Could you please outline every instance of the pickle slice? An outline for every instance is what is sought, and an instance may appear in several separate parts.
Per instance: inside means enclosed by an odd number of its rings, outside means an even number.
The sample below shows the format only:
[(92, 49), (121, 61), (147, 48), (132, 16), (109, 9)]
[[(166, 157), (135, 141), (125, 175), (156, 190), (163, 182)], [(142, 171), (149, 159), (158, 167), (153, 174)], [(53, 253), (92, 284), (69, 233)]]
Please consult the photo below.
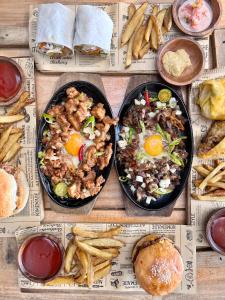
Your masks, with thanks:
[(56, 186), (55, 184), (54, 190), (55, 194), (60, 197), (65, 197), (67, 195), (67, 191), (68, 187), (64, 182), (62, 182), (58, 183)]

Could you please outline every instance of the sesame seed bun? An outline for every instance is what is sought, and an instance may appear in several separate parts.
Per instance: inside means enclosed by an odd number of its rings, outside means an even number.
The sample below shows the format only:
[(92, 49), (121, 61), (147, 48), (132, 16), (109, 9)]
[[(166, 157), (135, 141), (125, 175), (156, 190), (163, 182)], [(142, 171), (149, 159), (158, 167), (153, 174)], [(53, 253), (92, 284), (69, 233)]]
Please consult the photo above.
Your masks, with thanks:
[(183, 262), (181, 256), (179, 252), (175, 247), (173, 243), (170, 239), (163, 237), (155, 235), (148, 235), (137, 242), (133, 250), (132, 257), (134, 266), (134, 270), (136, 275), (137, 280), (140, 285), (145, 291), (154, 296), (161, 296), (166, 295), (170, 293), (175, 290), (180, 283), (182, 279), (183, 271)]

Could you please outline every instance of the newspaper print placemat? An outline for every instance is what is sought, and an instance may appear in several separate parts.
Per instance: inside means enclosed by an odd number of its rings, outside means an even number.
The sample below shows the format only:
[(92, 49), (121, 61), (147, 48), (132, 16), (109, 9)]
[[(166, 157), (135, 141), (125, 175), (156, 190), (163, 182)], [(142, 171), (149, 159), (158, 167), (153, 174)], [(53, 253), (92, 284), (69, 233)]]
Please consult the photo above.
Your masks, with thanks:
[[(126, 69), (125, 65), (127, 46), (120, 48), (120, 42), (121, 34), (124, 26), (128, 19), (127, 10), (129, 4), (125, 3), (119, 3), (113, 4), (96, 5), (106, 11), (112, 19), (114, 24), (114, 28), (111, 46), (111, 52), (107, 59), (103, 58), (87, 56), (76, 53), (73, 57), (59, 59), (49, 58), (48, 56), (38, 53), (35, 46), (38, 12), (38, 8), (30, 5), (29, 35), (29, 44), (31, 52), (34, 57), (37, 69), (41, 71), (52, 72), (84, 72), (117, 73), (149, 73), (156, 72), (156, 53), (150, 52), (141, 60), (134, 60), (131, 66)], [(209, 53), (209, 37), (205, 38), (197, 39), (203, 48), (205, 54), (206, 60), (205, 68), (208, 69), (209, 63), (208, 59)], [(165, 35), (165, 41), (172, 38), (183, 35), (182, 33), (173, 27), (171, 31), (168, 35)], [(160, 8), (169, 7), (172, 4), (159, 4)], [(70, 6), (70, 8), (77, 10), (78, 5)], [(149, 6), (149, 11), (145, 11), (147, 15), (151, 11), (150, 4)]]
[[(225, 76), (225, 68), (210, 70), (204, 73), (200, 80), (193, 83), (191, 88), (189, 102), (189, 109), (191, 116), (193, 130), (194, 144), (194, 153), (193, 166), (205, 163), (212, 165), (213, 161), (211, 160), (201, 159), (197, 158), (196, 153), (197, 148), (201, 140), (207, 132), (212, 122), (212, 121), (202, 117), (199, 107), (196, 103), (196, 97), (198, 93), (198, 88), (199, 84), (205, 80), (219, 78)], [(192, 225), (196, 226), (196, 246), (199, 247), (204, 246), (202, 247), (208, 246), (205, 233), (206, 229), (206, 225), (209, 218), (212, 213), (220, 208), (225, 207), (225, 201), (200, 201), (191, 199), (191, 217)], [(201, 191), (193, 185), (194, 180), (198, 178), (198, 174), (192, 167), (190, 180), (189, 197), (194, 192), (198, 194)]]
[[(196, 258), (195, 235), (194, 227), (190, 226), (182, 225), (156, 224), (152, 225), (148, 224), (122, 224), (123, 229), (121, 234), (118, 237), (126, 243), (126, 246), (121, 249), (119, 257), (115, 259), (110, 274), (106, 277), (100, 280), (94, 284), (91, 291), (95, 292), (100, 291), (133, 293), (146, 294), (138, 285), (134, 275), (131, 260), (131, 253), (134, 245), (141, 237), (150, 233), (154, 233), (163, 234), (174, 241), (176, 245), (180, 250), (184, 264), (184, 273), (182, 282), (178, 289), (175, 291), (176, 293), (191, 294), (196, 293)], [(18, 245), (22, 243), (25, 238), (33, 234), (41, 232), (46, 233), (51, 233), (60, 239), (66, 248), (68, 241), (66, 235), (71, 232), (71, 226), (75, 224), (47, 224), (47, 225), (20, 230), (15, 233)], [(84, 291), (89, 289), (83, 285), (68, 286), (67, 285), (47, 287), (42, 284), (32, 282), (27, 279), (18, 271), (18, 279), (19, 287), (23, 290), (63, 290)], [(92, 230), (107, 230), (117, 225), (118, 224), (81, 224), (76, 224), (76, 225), (82, 228)]]
[[(14, 236), (15, 230), (26, 227), (37, 225), (43, 219), (44, 215), (43, 201), (36, 165), (35, 152), (36, 146), (36, 102), (34, 102), (24, 108), (25, 118), (21, 121), (14, 124), (15, 127), (23, 128), (24, 134), (21, 144), (22, 144), (22, 148), (11, 163), (13, 165), (19, 165), (25, 173), (29, 184), (29, 199), (25, 208), (18, 214), (9, 218), (0, 220), (0, 237), (7, 237)], [(20, 65), (24, 72), (25, 78), (25, 90), (29, 91), (31, 98), (36, 99), (35, 91), (34, 68), (34, 61), (32, 57), (23, 57), (19, 58), (14, 58), (16, 62)], [(5, 108), (0, 108), (0, 114), (3, 114), (8, 110)]]

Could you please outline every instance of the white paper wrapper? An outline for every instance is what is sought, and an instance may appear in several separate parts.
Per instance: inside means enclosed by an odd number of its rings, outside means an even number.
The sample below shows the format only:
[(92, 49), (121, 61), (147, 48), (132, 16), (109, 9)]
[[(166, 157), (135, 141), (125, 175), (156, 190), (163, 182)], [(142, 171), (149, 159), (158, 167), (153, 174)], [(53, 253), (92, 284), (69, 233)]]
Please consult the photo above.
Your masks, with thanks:
[(51, 4), (43, 4), (39, 5), (39, 14), (38, 19), (36, 41), (37, 45), (44, 42), (52, 45), (63, 46), (68, 48), (71, 50), (71, 54), (73, 54), (73, 42), (74, 32), (75, 14), (75, 10), (70, 9), (70, 8), (59, 3), (53, 3)]
[(81, 48), (80, 50), (87, 53), (91, 50), (95, 50), (96, 48), (100, 48), (101, 54), (107, 54), (110, 52), (112, 35), (113, 29), (113, 23), (111, 19), (107, 13), (101, 9), (97, 7), (88, 5), (80, 5), (77, 10), (76, 18), (75, 27), (74, 48)]

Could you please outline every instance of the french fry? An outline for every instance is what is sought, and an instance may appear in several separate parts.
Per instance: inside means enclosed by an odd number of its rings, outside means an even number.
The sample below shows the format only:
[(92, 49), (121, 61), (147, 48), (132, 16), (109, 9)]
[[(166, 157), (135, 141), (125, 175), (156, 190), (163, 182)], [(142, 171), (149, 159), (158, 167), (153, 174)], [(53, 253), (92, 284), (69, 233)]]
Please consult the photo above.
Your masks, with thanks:
[(209, 182), (208, 185), (210, 187), (215, 187), (220, 188), (225, 190), (225, 183), (223, 182), (211, 182), (213, 183)]
[(145, 25), (141, 25), (134, 38), (133, 44), (133, 48), (132, 52), (135, 59), (138, 59), (139, 52), (141, 48), (144, 36), (145, 30), (146, 30), (146, 26)]
[(66, 284), (68, 285), (72, 285), (76, 282), (75, 281), (73, 276), (61, 276), (57, 277), (52, 280), (45, 283), (46, 286), (58, 286)]
[(144, 15), (143, 15), (134, 31), (134, 32), (130, 39), (128, 43), (127, 49), (126, 60), (125, 66), (126, 68), (130, 66), (132, 62), (132, 52), (134, 39), (136, 34), (140, 27), (143, 22), (144, 18)]
[(19, 143), (15, 143), (9, 150), (5, 156), (3, 160), (3, 162), (7, 162), (11, 160), (19, 151), (22, 147)]
[(26, 106), (34, 101), (30, 99), (30, 95), (29, 92), (26, 91), (22, 93), (18, 101), (8, 110), (7, 114), (8, 116), (12, 115), (16, 115), (17, 114)]
[(70, 272), (72, 268), (72, 264), (77, 247), (73, 242), (74, 241), (70, 241), (67, 247), (65, 256), (64, 267), (65, 272), (68, 273)]
[(111, 264), (109, 265), (104, 268), (99, 270), (94, 273), (94, 282), (95, 282), (106, 276), (110, 272), (111, 268)]
[(158, 26), (156, 17), (153, 14), (151, 17), (153, 26), (152, 29), (150, 39), (150, 43), (151, 47), (153, 50), (157, 50), (158, 48), (158, 40), (157, 35), (156, 26)]
[(88, 261), (87, 254), (81, 249), (77, 249), (76, 252), (76, 254), (80, 262), (82, 267), (80, 273), (81, 271), (81, 275), (77, 278), (76, 277), (76, 282), (78, 283), (82, 283), (87, 276), (88, 266)]
[(105, 231), (90, 231), (84, 230), (76, 226), (72, 228), (72, 231), (74, 234), (84, 238), (109, 238), (120, 234), (122, 229), (122, 227), (120, 226), (109, 229), (111, 230)]
[(128, 7), (128, 21), (131, 20), (131, 19), (135, 13), (136, 12), (136, 8), (134, 4), (135, 3), (131, 3)]
[(198, 165), (193, 167), (201, 176), (205, 177), (209, 175), (210, 173), (211, 172), (202, 166), (204, 165)]
[(23, 119), (24, 119), (24, 115), (18, 114), (16, 115), (9, 116), (5, 115), (3, 116), (2, 114), (0, 117), (0, 124), (5, 124), (17, 122)]
[(163, 42), (163, 38), (162, 29), (163, 21), (166, 11), (166, 9), (163, 9), (159, 11), (156, 17), (156, 19), (153, 18), (153, 24), (156, 32), (157, 38), (157, 40), (158, 46), (162, 44)]
[(94, 279), (94, 270), (91, 258), (91, 255), (89, 254), (87, 254), (88, 267), (87, 270), (87, 284), (89, 288), (93, 285)]
[(0, 139), (0, 151), (4, 145), (7, 141), (12, 130), (12, 126), (8, 127), (5, 131), (2, 132)]
[(205, 194), (201, 195), (199, 195), (195, 193), (193, 193), (192, 196), (192, 198), (196, 200), (207, 201), (225, 201), (225, 196), (218, 196)]
[(107, 248), (116, 247), (114, 248), (119, 248), (124, 246), (124, 243), (122, 241), (110, 238), (97, 238), (99, 239), (95, 239), (83, 240), (82, 243), (84, 243), (94, 247)]
[(150, 48), (150, 43), (148, 43), (144, 45), (145, 46), (141, 48), (138, 55), (139, 59), (142, 59), (143, 58), (145, 54), (147, 54)]
[(194, 180), (194, 182), (193, 182), (195, 186), (195, 187), (199, 187), (200, 183), (201, 185), (202, 180), (200, 179), (196, 179), (198, 180)]
[(118, 248), (105, 248), (104, 251), (112, 254), (113, 256), (113, 258), (118, 256), (119, 255), (119, 251)]
[(107, 260), (97, 257), (93, 257), (92, 255), (92, 260), (93, 266), (95, 266), (99, 264), (104, 262), (105, 261)]
[(199, 187), (200, 190), (204, 190), (204, 189), (207, 185), (208, 181), (210, 181), (221, 169), (225, 167), (225, 162), (220, 163), (209, 175), (208, 173), (208, 175), (202, 182)]
[(212, 183), (216, 183), (218, 181), (222, 179), (222, 178), (225, 174), (225, 170), (221, 172), (209, 180), (208, 182)]
[(214, 170), (214, 167), (210, 165), (204, 164), (203, 163), (203, 167), (209, 171), (210, 171), (210, 172)]
[(22, 133), (16, 133), (18, 134), (14, 134), (9, 136), (8, 140), (3, 147), (1, 152), (0, 155), (0, 161), (2, 161), (6, 155), (7, 153), (11, 148), (19, 139), (22, 135)]
[(109, 265), (110, 265), (110, 260), (107, 260), (99, 264), (95, 265), (93, 269), (94, 269), (94, 272), (96, 272), (101, 269)]
[(121, 42), (121, 46), (124, 46), (128, 42), (132, 35), (137, 25), (144, 14), (147, 7), (149, 3), (145, 2), (136, 10), (133, 16), (126, 26), (126, 27), (123, 33), (122, 32)]
[[(145, 33), (145, 41), (148, 43), (150, 40), (150, 36), (152, 31), (153, 23), (151, 16), (150, 14), (148, 21)], [(158, 10), (158, 6), (154, 6), (153, 8), (152, 15), (156, 16), (155, 15), (157, 14)]]
[(163, 20), (163, 24), (166, 31), (167, 32), (169, 32), (172, 26), (172, 7), (170, 7), (166, 9), (166, 12)]
[(80, 249), (94, 256), (95, 256), (106, 259), (107, 261), (107, 259), (111, 259), (115, 256), (111, 253), (107, 252), (103, 250), (100, 250), (96, 248), (81, 242), (77, 240), (76, 239), (76, 243), (79, 248)]

